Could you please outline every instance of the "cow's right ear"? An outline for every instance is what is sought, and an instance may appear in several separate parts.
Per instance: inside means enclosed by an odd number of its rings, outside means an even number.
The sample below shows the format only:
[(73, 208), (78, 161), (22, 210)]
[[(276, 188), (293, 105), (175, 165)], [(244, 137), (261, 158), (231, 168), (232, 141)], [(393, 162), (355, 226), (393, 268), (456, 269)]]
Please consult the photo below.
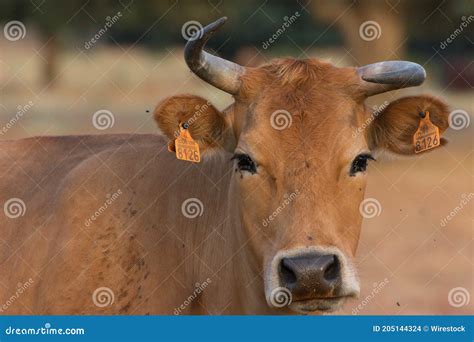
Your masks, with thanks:
[[(441, 100), (432, 96), (426, 95), (421, 95), (401, 98), (390, 103), (386, 108), (376, 115), (367, 133), (367, 138), (370, 149), (374, 151), (384, 151), (393, 153), (397, 155), (414, 155), (415, 151), (413, 143), (413, 137), (419, 126), (421, 113), (429, 112), (431, 122), (438, 127), (440, 135), (447, 129), (449, 124), (448, 119), (449, 113), (448, 106)], [(445, 140), (441, 138), (441, 145), (446, 144)]]
[(177, 95), (162, 100), (157, 106), (154, 112), (154, 117), (162, 133), (168, 137), (170, 141), (174, 141), (179, 135), (179, 127), (184, 124), (188, 129), (191, 136), (198, 144), (203, 155), (224, 150), (232, 151), (234, 147), (235, 141), (229, 121), (225, 119), (224, 115), (205, 99), (194, 95)]

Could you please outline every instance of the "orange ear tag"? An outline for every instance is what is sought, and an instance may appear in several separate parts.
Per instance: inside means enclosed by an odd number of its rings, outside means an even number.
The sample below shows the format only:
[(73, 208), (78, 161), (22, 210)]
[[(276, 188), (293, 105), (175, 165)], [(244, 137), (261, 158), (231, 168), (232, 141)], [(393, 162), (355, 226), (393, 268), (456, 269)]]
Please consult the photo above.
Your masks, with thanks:
[(182, 160), (188, 161), (196, 163), (199, 163), (201, 158), (200, 154), (199, 145), (194, 141), (189, 132), (188, 129), (184, 129), (180, 124), (180, 134), (174, 142), (176, 155), (177, 159)]
[(421, 117), (418, 128), (413, 137), (413, 142), (415, 153), (420, 153), (430, 149), (435, 148), (440, 146), (440, 139), (439, 128), (430, 121), (430, 115), (427, 110), (424, 117)]

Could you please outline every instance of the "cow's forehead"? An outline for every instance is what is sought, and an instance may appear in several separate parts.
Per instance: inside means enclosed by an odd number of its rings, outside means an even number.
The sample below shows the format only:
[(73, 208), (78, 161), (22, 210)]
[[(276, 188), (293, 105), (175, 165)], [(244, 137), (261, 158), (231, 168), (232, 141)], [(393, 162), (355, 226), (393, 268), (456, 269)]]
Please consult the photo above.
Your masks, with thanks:
[(292, 94), (298, 92), (315, 95), (320, 94), (335, 96), (349, 93), (351, 89), (358, 86), (359, 79), (354, 68), (339, 68), (330, 63), (315, 59), (307, 59), (301, 60), (288, 58), (286, 59), (277, 59), (263, 66), (249, 70), (246, 73), (242, 78), (242, 82), (244, 86), (244, 92), (254, 92), (253, 96), (259, 97), (270, 92), (277, 95), (279, 99), (287, 101), (292, 101)]
[(265, 66), (258, 68), (242, 81), (253, 94), (250, 95), (251, 100), (249, 124), (253, 126), (252, 122), (261, 121), (267, 121), (273, 118), (281, 118), (283, 125), (284, 113), (287, 113), (288, 121), (292, 118), (297, 119), (292, 123), (300, 129), (305, 128), (311, 130), (324, 125), (353, 125), (357, 124), (356, 116), (362, 107), (351, 95), (351, 90), (356, 87), (355, 73), (350, 69), (344, 68), (338, 68), (328, 63), (324, 63), (317, 60), (303, 60), (285, 59), (275, 61)]
[(354, 151), (363, 150), (365, 146), (362, 135), (353, 135), (365, 112), (363, 104), (358, 102), (349, 95), (347, 89), (354, 85), (353, 75), (350, 70), (337, 68), (330, 64), (312, 60), (279, 60), (256, 70), (253, 76), (248, 78), (250, 82), (260, 82), (257, 87), (259, 91), (254, 94), (247, 116), (247, 122), (241, 135), (240, 146), (244, 149), (259, 153), (261, 158), (269, 160), (278, 159), (286, 160), (285, 164), (300, 163), (298, 157), (304, 154), (303, 159), (310, 158), (315, 160), (325, 158), (330, 154), (338, 156), (344, 161), (347, 156), (353, 155)]

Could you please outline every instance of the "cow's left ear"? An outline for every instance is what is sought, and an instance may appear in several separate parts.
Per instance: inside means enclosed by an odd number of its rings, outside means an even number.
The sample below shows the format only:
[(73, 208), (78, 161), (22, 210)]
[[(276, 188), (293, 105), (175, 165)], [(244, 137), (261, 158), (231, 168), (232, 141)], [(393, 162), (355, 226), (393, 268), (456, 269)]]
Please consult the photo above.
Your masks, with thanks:
[[(396, 154), (407, 155), (414, 155), (413, 137), (419, 126), (420, 118), (420, 112), (424, 112), (429, 111), (431, 122), (438, 127), (441, 135), (448, 127), (449, 123), (448, 117), (449, 115), (448, 107), (444, 102), (437, 98), (426, 95), (403, 98), (393, 101), (382, 111), (375, 117), (367, 132), (367, 141), (371, 150), (385, 150)], [(442, 137), (441, 144), (446, 142)]]
[(162, 133), (167, 136), (170, 141), (172, 149), (174, 146), (173, 142), (179, 135), (179, 128), (181, 124), (188, 129), (190, 134), (194, 141), (198, 143), (201, 151), (204, 155), (221, 150), (233, 150), (233, 145), (235, 141), (229, 120), (207, 100), (198, 96), (185, 94), (183, 95), (176, 95), (165, 99), (158, 104), (154, 112), (154, 117)]

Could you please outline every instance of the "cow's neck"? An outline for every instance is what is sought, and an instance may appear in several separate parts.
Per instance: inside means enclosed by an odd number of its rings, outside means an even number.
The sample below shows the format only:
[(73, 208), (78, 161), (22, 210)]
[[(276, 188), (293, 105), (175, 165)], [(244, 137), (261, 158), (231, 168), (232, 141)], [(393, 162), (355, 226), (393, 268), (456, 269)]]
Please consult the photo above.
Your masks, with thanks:
[[(244, 228), (239, 206), (239, 191), (233, 178), (239, 176), (227, 171), (226, 182), (228, 187), (227, 198), (217, 205), (215, 209), (222, 213), (216, 221), (225, 223), (219, 225), (214, 222), (205, 226), (205, 232), (212, 240), (205, 246), (198, 249), (197, 256), (202, 260), (193, 260), (194, 269), (192, 273), (196, 276), (193, 281), (202, 283), (208, 277), (209, 271), (208, 267), (203, 267), (203, 263), (209, 266), (215, 273), (211, 279), (214, 285), (210, 291), (203, 291), (202, 300), (202, 306), (206, 309), (201, 313), (210, 314), (225, 314), (266, 313), (267, 307), (263, 293), (264, 289), (259, 263), (252, 249), (247, 231), (252, 231)], [(213, 245), (218, 242), (219, 246)]]

